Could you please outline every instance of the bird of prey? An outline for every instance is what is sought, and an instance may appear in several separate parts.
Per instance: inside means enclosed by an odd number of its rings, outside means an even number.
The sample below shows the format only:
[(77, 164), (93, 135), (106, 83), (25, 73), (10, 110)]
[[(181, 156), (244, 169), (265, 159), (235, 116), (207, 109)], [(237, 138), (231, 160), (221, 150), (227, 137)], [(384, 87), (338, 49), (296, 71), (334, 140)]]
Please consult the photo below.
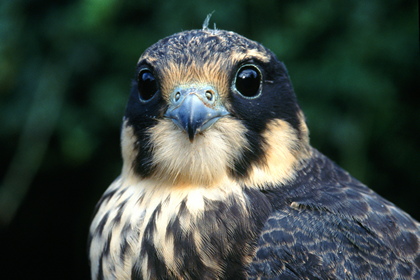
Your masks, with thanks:
[(123, 165), (121, 174), (106, 191), (99, 202), (90, 228), (89, 253), (92, 279), (388, 279), (420, 279), (420, 225), (406, 213), (371, 190), (310, 145), (304, 116), (298, 104), (286, 68), (271, 51), (259, 44), (233, 32), (204, 28), (175, 34), (159, 41), (144, 52), (138, 62), (122, 126), (121, 139)]

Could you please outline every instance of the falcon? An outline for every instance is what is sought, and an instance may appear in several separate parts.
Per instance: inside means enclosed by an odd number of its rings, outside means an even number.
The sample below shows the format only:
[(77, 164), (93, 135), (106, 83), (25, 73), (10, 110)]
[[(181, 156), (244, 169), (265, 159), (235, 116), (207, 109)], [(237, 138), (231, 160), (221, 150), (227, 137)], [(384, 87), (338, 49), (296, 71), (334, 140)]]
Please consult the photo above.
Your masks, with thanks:
[(270, 50), (255, 42), (233, 32), (204, 27), (200, 30), (184, 31), (160, 40), (145, 51), (138, 61), (122, 126), (121, 141), (123, 164), (121, 175), (111, 184), (98, 203), (89, 236), (89, 254), (92, 279), (388, 279), (420, 279), (420, 224), (406, 213), (371, 190), (310, 145), (307, 126), (285, 67)]

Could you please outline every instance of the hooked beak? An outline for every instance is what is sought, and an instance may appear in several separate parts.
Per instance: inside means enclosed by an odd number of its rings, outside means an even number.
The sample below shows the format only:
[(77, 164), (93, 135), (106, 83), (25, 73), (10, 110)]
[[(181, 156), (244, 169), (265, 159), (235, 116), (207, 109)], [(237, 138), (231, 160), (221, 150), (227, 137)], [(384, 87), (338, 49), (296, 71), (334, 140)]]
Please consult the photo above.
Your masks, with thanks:
[(170, 104), (164, 116), (171, 119), (179, 128), (187, 132), (190, 141), (192, 142), (196, 134), (204, 131), (210, 127), (222, 117), (228, 115), (229, 113), (220, 101), (220, 97), (217, 92), (213, 87), (205, 85), (188, 85), (184, 86), (178, 86), (172, 93), (170, 97)]

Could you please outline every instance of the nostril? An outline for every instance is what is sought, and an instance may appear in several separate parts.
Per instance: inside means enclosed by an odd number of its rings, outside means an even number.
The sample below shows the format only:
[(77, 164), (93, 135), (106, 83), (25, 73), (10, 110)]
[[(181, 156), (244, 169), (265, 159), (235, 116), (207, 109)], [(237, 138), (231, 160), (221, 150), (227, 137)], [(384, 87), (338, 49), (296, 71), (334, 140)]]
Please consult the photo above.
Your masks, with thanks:
[(213, 101), (214, 94), (213, 93), (211, 90), (207, 90), (205, 93), (205, 95), (208, 101)]
[(179, 100), (181, 95), (180, 92), (177, 92), (175, 95), (174, 99), (176, 100), (174, 101), (178, 101)]

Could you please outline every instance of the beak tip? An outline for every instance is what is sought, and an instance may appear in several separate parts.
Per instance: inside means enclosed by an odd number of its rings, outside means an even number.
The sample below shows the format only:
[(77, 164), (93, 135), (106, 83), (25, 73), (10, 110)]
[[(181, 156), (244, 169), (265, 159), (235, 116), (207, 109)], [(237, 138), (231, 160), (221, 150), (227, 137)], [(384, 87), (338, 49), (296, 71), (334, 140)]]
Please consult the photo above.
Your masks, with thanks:
[(194, 130), (190, 128), (189, 127), (188, 132), (189, 141), (192, 143), (194, 139), (196, 132), (195, 134), (195, 130)]

